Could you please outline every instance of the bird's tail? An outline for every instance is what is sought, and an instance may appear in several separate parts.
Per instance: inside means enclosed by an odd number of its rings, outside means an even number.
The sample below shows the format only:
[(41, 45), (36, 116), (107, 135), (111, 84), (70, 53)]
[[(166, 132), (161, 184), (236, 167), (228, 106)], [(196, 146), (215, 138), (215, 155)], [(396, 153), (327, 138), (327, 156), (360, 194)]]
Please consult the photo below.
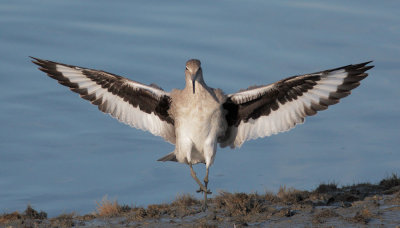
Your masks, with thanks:
[(163, 157), (157, 160), (158, 161), (164, 161), (162, 162), (168, 161), (172, 161), (177, 162), (176, 156), (174, 152), (172, 152)]

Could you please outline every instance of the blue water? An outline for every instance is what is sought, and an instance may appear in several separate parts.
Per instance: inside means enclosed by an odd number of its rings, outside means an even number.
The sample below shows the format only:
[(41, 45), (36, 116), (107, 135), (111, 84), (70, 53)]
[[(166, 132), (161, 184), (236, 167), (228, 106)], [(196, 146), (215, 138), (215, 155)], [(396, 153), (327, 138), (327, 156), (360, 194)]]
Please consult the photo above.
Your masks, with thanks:
[[(209, 86), (223, 88), (228, 94), (255, 84), (267, 84), (288, 76), (373, 60), (375, 66), (359, 88), (339, 104), (311, 118), (291, 131), (263, 139), (247, 142), (239, 150), (219, 149), (215, 162), (210, 171), (210, 187), (214, 193), (220, 189), (234, 192), (275, 191), (282, 185), (303, 189), (312, 189), (322, 182), (335, 182), (342, 185), (368, 181), (375, 182), (393, 172), (400, 173), (400, 18), (398, 1), (337, 1), (333, 2), (303, 1), (164, 1), (76, 1), (57, 0), (25, 1), (2, 0), (0, 6), (0, 212), (23, 211), (28, 203), (52, 216), (65, 212), (87, 213), (95, 210), (96, 202), (106, 195), (122, 204), (142, 206), (155, 203), (170, 202), (179, 193), (195, 193), (197, 186), (190, 176), (187, 165), (155, 162), (159, 158), (173, 150), (173, 146), (150, 134), (126, 126), (98, 111), (97, 108), (37, 70), (28, 57), (32, 56), (116, 73), (147, 84), (155, 82), (166, 90), (184, 87), (184, 63), (190, 58), (201, 59), (205, 78)], [(203, 176), (204, 166), (196, 166), (197, 171)]]

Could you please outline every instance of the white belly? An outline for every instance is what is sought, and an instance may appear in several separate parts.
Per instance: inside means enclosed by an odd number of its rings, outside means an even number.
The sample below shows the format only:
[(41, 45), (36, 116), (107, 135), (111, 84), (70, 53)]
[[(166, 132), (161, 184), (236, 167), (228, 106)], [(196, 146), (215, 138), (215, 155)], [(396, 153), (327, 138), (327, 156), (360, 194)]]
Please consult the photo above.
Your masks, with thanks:
[(178, 162), (190, 163), (194, 164), (199, 163), (205, 163), (210, 165), (213, 162), (216, 151), (217, 138), (225, 131), (226, 126), (221, 106), (217, 103), (209, 104), (205, 104), (199, 101), (199, 104), (191, 107), (183, 108), (186, 110), (180, 110), (185, 114), (178, 119), (176, 123), (176, 154)]

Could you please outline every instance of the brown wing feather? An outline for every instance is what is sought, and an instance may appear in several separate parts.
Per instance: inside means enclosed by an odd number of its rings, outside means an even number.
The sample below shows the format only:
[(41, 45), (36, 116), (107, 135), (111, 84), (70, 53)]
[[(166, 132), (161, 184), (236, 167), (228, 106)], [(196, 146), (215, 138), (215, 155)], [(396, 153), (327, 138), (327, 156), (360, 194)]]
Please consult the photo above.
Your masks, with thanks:
[(248, 89), (234, 94), (230, 94), (223, 106), (227, 112), (226, 117), (229, 126), (225, 136), (220, 141), (222, 147), (230, 145), (232, 147), (239, 146), (246, 140), (267, 136), (291, 129), (297, 124), (302, 123), (305, 117), (313, 115), (319, 111), (327, 109), (331, 105), (338, 103), (340, 99), (349, 95), (353, 89), (359, 86), (361, 81), (369, 75), (365, 72), (374, 66), (367, 66), (368, 62), (351, 65), (314, 73), (289, 77), (269, 85), (263, 86), (252, 87)]

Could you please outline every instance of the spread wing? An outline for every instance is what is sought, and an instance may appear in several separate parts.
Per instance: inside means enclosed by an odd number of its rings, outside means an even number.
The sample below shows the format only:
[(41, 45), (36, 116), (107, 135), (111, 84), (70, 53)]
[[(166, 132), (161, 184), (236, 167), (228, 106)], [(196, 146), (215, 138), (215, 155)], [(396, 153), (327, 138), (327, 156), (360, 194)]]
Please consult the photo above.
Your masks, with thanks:
[(327, 109), (328, 106), (338, 103), (340, 99), (349, 95), (353, 89), (359, 86), (361, 80), (369, 75), (365, 72), (374, 66), (366, 66), (371, 62), (366, 62), (359, 64), (346, 66), (314, 73), (290, 77), (269, 85), (253, 87), (243, 91), (229, 95), (224, 107), (227, 111), (226, 118), (229, 126), (225, 137), (219, 140), (221, 147), (229, 146), (234, 147), (240, 146), (247, 140), (268, 136), (291, 129), (297, 124), (304, 122), (304, 117), (316, 114), (318, 111)]
[(167, 141), (174, 144), (175, 142), (174, 120), (168, 113), (170, 106), (170, 98), (169, 93), (154, 85), (148, 86), (128, 79), (123, 77), (102, 71), (79, 67), (31, 57), (35, 60), (31, 61), (41, 67), (38, 68), (52, 78), (56, 79), (59, 83), (70, 88), (74, 92), (78, 93), (83, 98), (98, 106), (99, 110), (109, 114), (120, 121), (133, 127), (148, 131), (155, 135), (163, 137)]

